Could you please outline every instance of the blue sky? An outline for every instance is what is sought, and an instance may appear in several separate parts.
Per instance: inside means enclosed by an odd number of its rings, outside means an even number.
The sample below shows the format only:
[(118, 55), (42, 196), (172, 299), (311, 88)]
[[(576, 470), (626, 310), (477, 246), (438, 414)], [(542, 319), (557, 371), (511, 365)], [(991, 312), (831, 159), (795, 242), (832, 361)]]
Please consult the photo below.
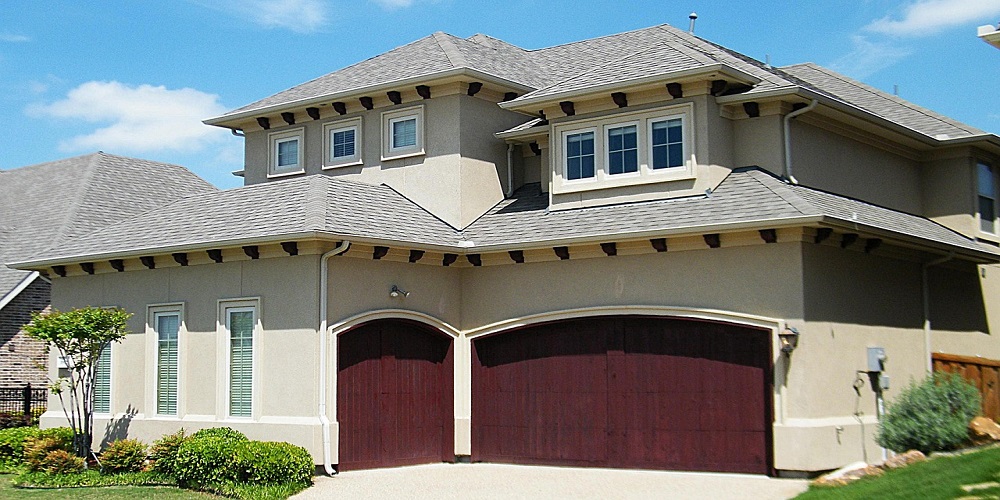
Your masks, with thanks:
[(0, 119), (5, 125), (0, 147), (0, 170), (98, 151), (182, 164), (221, 188), (235, 187), (242, 181), (228, 173), (242, 168), (242, 140), (224, 130), (202, 125), (200, 121), (438, 31), (465, 37), (481, 32), (526, 48), (538, 48), (665, 23), (686, 29), (690, 11), (698, 12), (697, 35), (777, 66), (813, 61), (890, 92), (898, 85), (899, 96), (989, 132), (1000, 133), (1000, 51), (976, 38), (976, 26), (1000, 22), (1000, 0), (854, 0), (733, 2), (714, 0), (663, 1), (393, 0), (1, 0), (0, 5)]

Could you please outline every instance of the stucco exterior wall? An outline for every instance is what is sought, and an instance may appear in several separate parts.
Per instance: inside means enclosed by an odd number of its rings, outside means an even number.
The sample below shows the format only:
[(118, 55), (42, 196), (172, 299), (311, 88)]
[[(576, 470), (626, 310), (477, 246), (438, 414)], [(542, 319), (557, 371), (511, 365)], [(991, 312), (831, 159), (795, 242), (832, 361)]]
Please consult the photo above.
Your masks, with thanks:
[(925, 216), (968, 237), (975, 237), (977, 232), (975, 213), (977, 209), (976, 202), (976, 189), (975, 166), (968, 156), (928, 161), (922, 167), (922, 197)]
[(909, 213), (920, 214), (922, 210), (920, 169), (917, 162), (885, 150), (824, 129), (807, 122), (806, 114), (800, 118), (794, 119), (790, 125), (792, 148), (793, 175), (804, 185), (841, 194)]

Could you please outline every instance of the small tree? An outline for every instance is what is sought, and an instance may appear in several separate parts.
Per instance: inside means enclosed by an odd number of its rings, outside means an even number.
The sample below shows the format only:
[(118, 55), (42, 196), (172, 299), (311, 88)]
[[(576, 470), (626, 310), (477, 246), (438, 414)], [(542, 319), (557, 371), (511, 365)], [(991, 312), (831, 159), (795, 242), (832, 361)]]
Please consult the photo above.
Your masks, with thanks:
[(127, 335), (126, 324), (131, 314), (120, 309), (108, 309), (89, 307), (63, 312), (53, 310), (46, 314), (33, 313), (31, 322), (23, 328), (27, 336), (47, 342), (47, 348), (55, 347), (61, 360), (69, 370), (69, 377), (58, 377), (50, 386), (51, 391), (58, 396), (74, 434), (74, 452), (81, 457), (87, 457), (91, 450), (93, 431), (93, 412), (95, 375), (102, 350), (109, 347), (111, 342), (118, 342)]

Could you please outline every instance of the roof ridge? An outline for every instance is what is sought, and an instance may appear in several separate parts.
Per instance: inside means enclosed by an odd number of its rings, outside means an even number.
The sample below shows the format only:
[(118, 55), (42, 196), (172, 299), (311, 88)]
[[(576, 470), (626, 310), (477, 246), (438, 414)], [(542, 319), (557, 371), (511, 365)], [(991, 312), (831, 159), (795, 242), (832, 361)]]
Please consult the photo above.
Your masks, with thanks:
[(323, 181), (326, 176), (320, 175), (308, 176), (308, 185), (304, 193), (305, 199), (303, 203), (305, 211), (305, 223), (306, 227), (318, 232), (323, 230), (327, 213), (327, 205), (326, 200), (329, 193), (329, 189), (330, 183)]
[(570, 46), (579, 44), (590, 43), (595, 41), (643, 31), (650, 30), (670, 25), (666, 23), (662, 23), (657, 25), (644, 27), (617, 33), (609, 34), (587, 39), (574, 41), (535, 49), (523, 49), (530, 53), (539, 52), (557, 48)]
[(782, 181), (775, 175), (759, 167), (748, 167), (745, 171), (750, 177), (767, 189), (783, 200), (803, 215), (821, 215), (822, 211), (808, 201), (802, 198), (789, 187), (789, 185)]
[(452, 39), (453, 36), (441, 31), (437, 31), (431, 35), (437, 44), (441, 49), (453, 67), (459, 68), (462, 67), (468, 67), (468, 63), (465, 58), (461, 53)]
[[(807, 67), (847, 84), (852, 85), (870, 94), (905, 107), (926, 117), (953, 126), (973, 135), (983, 132), (975, 128), (895, 95), (890, 94), (870, 85), (815, 63), (807, 62), (784, 67)], [(870, 113), (880, 116), (883, 116), (856, 103), (848, 101), (849, 103)], [(900, 123), (892, 118), (893, 122), (926, 135), (930, 135)]]
[(101, 150), (91, 154), (86, 164), (87, 169), (79, 180), (77, 184), (84, 188), (75, 190), (75, 195), (72, 201), (67, 203), (70, 207), (58, 230), (54, 232), (52, 240), (53, 244), (67, 238), (66, 233), (75, 221), (81, 206), (81, 201), (86, 193), (90, 191), (93, 187), (91, 180), (100, 164), (105, 154)]

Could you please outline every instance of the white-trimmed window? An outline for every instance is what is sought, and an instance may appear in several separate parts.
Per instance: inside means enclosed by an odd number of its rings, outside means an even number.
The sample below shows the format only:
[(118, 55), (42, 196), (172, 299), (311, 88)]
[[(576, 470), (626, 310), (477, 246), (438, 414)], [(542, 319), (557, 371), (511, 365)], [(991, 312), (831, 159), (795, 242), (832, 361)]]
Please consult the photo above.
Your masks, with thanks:
[(423, 106), (418, 106), (398, 110), (383, 112), (382, 117), (383, 127), (383, 148), (382, 152), (383, 160), (424, 154)]
[(228, 386), (228, 417), (253, 417), (255, 344), (258, 321), (257, 301), (233, 301), (222, 305), (223, 317), (227, 348)]
[(554, 125), (555, 135), (559, 139), (554, 146), (560, 151), (553, 153), (554, 165), (553, 190), (556, 194), (694, 178), (693, 137), (691, 123), (693, 107), (690, 103), (665, 109), (618, 114), (589, 120), (572, 121)]
[(296, 129), (269, 134), (270, 156), (269, 177), (281, 176), (304, 172), (304, 165), (303, 128)]
[(154, 313), (153, 324), (157, 339), (156, 415), (177, 415), (178, 363), (180, 324), (180, 310), (174, 310)]
[(977, 163), (978, 214), (980, 231), (993, 235), (998, 234), (998, 228), (1000, 225), (998, 219), (998, 191), (1000, 191), (1000, 186), (998, 186), (998, 175), (996, 169), (987, 163), (981, 161)]
[(107, 343), (101, 351), (94, 371), (93, 400), (93, 405), (92, 409), (94, 414), (110, 414), (111, 387), (111, 372), (112, 364), (111, 360), (112, 352), (111, 343)]
[(362, 164), (361, 150), (362, 146), (361, 137), (361, 117), (354, 119), (329, 123), (324, 126), (324, 134), (326, 138), (324, 168), (329, 168)]

